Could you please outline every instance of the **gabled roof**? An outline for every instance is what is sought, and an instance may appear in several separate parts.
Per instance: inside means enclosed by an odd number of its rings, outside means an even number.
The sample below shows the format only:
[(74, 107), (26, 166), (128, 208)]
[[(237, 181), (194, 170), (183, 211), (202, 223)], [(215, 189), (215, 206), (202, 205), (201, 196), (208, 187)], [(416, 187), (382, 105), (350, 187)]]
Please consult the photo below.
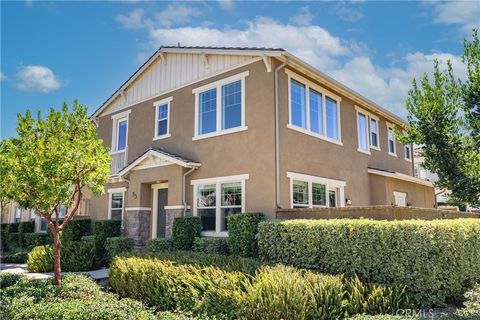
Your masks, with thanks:
[[(201, 166), (201, 164), (193, 160), (184, 157), (179, 155), (174, 154), (158, 148), (149, 148), (142, 154), (118, 172), (117, 176), (123, 176), (149, 158), (158, 158), (170, 164), (176, 164), (186, 168), (190, 168), (197, 167)], [(154, 167), (154, 165), (150, 167)]]
[(343, 84), (339, 82), (282, 48), (234, 47), (187, 46), (162, 46), (131, 76), (93, 113), (92, 117), (96, 117), (119, 95), (155, 61), (158, 57), (164, 58), (164, 54), (169, 53), (183, 53), (206, 54), (233, 55), (246, 55), (262, 57), (275, 57), (282, 61), (289, 60), (289, 66), (300, 69), (305, 72), (310, 76), (326, 83), (355, 102), (360, 104), (364, 107), (380, 114), (391, 121), (402, 126), (407, 126), (405, 120)]

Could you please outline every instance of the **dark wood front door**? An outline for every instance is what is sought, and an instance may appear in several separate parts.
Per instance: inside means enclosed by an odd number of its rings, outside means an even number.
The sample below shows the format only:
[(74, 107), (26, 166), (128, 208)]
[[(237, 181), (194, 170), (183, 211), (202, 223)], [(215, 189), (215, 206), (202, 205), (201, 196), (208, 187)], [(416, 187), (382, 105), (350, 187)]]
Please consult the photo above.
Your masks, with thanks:
[(158, 208), (157, 215), (157, 237), (165, 237), (166, 215), (165, 208), (163, 208), (167, 205), (168, 201), (168, 189), (158, 189), (158, 193), (157, 200), (158, 198), (157, 207)]

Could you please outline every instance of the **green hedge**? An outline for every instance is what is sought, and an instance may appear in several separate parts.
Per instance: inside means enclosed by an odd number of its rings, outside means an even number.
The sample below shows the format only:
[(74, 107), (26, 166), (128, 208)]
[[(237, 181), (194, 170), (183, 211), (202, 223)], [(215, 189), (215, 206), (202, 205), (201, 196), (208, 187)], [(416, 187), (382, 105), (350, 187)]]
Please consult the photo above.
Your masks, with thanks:
[(228, 216), (228, 233), (229, 231), (228, 243), (230, 251), (233, 255), (237, 255), (247, 257), (256, 257), (258, 251), (256, 239), (256, 235), (258, 231), (258, 226), (265, 218), (263, 213), (259, 212), (249, 212), (251, 213), (246, 213), (231, 215)]
[(212, 253), (227, 255), (229, 254), (229, 249), (228, 245), (227, 238), (217, 237), (198, 237), (194, 239), (193, 250), (197, 252)]
[(18, 251), (14, 252), (7, 252), (9, 253), (4, 252), (0, 260), (1, 260), (2, 263), (25, 263), (27, 260), (27, 256), (28, 252), (24, 251)]
[[(94, 247), (94, 243), (90, 241), (71, 241), (62, 243), (61, 248), (61, 267), (63, 272), (73, 272), (90, 271), (96, 267), (96, 260)], [(28, 255), (27, 264), (27, 270), (30, 272), (49, 272), (53, 270), (53, 245), (36, 246)]]
[(15, 222), (17, 223), (12, 223), (8, 224), (8, 227), (7, 225), (6, 229), (8, 233), (12, 233), (19, 232), (19, 230), (20, 222)]
[(111, 237), (106, 239), (105, 250), (106, 248), (106, 259), (108, 263), (111, 263), (114, 257), (120, 254), (125, 252), (132, 251), (133, 247), (133, 239), (125, 237)]
[(16, 248), (20, 248), (23, 247), (23, 238), (22, 233), (18, 232), (9, 232), (7, 238), (8, 239), (7, 248), (11, 250)]
[(100, 264), (106, 264), (106, 260), (105, 258), (106, 252), (105, 247), (106, 239), (110, 237), (119, 237), (121, 234), (121, 220), (99, 220), (95, 222), (94, 226), (95, 246), (95, 250), (97, 258)]
[(23, 233), (21, 234), (29, 233), (33, 233), (35, 228), (33, 227), (35, 226), (34, 221), (27, 221), (23, 222), (20, 222), (18, 228), (18, 232)]
[(254, 277), (240, 272), (231, 272), (212, 266), (200, 266), (196, 264), (178, 264), (171, 261), (131, 256), (115, 258), (110, 268), (109, 281), (113, 289), (122, 296), (138, 299), (152, 306), (165, 310), (177, 310), (191, 312), (195, 315), (228, 319), (333, 319), (361, 312), (374, 313), (393, 312), (400, 308), (412, 307), (403, 288), (388, 288), (380, 286), (365, 286), (357, 279), (347, 281), (340, 276), (324, 276), (312, 272), (281, 266), (261, 268)]
[(147, 251), (152, 252), (169, 251), (173, 250), (173, 239), (171, 238), (155, 238), (147, 241)]
[(341, 219), (337, 220), (307, 220), (273, 221), (265, 222), (260, 225), (257, 237), (262, 261), (288, 264), (303, 268), (313, 269), (330, 274), (345, 274), (349, 276), (358, 275), (363, 281), (393, 285), (405, 285), (418, 306), (429, 306), (442, 304), (448, 299), (457, 299), (474, 282), (480, 280), (480, 219), (469, 219), (422, 221), (384, 221)]
[(26, 248), (30, 249), (37, 246), (44, 245), (48, 244), (50, 240), (49, 241), (49, 236), (45, 233), (25, 233), (27, 234), (23, 234), (23, 246)]
[(68, 224), (62, 232), (62, 242), (71, 241), (80, 241), (83, 236), (92, 235), (92, 221), (89, 219), (72, 219)]
[(174, 219), (173, 226), (173, 247), (178, 250), (188, 250), (192, 249), (193, 244), (195, 237), (200, 237), (201, 233), (201, 221), (200, 217), (186, 216), (188, 217), (178, 217)]

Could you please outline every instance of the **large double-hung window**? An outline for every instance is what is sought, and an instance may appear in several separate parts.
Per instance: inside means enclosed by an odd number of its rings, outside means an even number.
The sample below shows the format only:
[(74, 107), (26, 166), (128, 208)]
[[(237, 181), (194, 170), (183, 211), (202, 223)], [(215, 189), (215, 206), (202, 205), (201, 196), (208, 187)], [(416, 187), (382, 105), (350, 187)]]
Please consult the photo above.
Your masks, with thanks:
[(195, 89), (191, 92), (195, 94), (196, 99), (195, 112), (195, 134), (193, 140), (245, 130), (248, 128), (245, 125), (245, 78), (250, 73), (247, 71)]
[(344, 181), (319, 177), (291, 172), (287, 172), (287, 177), (290, 178), (291, 196), (291, 207), (294, 208), (330, 207), (344, 207), (344, 189), (346, 185)]
[(287, 69), (286, 72), (289, 77), (289, 123), (287, 127), (334, 143), (341, 144), (340, 115), (340, 104), (341, 98), (318, 86), (312, 82), (298, 75)]
[(202, 233), (206, 235), (222, 236), (227, 235), (228, 229), (228, 215), (237, 214), (245, 211), (245, 182), (248, 178), (248, 175), (240, 175), (238, 176), (233, 176), (194, 180), (192, 182), (194, 189), (194, 207), (193, 211), (195, 216), (200, 216), (202, 224)]
[(356, 111), (357, 121), (358, 151), (365, 153), (370, 154), (370, 149), (380, 150), (380, 147), (378, 137), (378, 126), (379, 118), (364, 110), (358, 107), (355, 107)]

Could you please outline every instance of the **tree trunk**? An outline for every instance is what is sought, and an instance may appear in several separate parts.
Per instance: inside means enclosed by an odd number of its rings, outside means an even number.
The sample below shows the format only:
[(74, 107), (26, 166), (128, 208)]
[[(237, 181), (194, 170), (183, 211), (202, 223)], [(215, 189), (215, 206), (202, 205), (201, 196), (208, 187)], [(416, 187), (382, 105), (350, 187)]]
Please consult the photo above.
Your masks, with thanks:
[(54, 252), (54, 281), (53, 279), (54, 285), (60, 286), (61, 284), (61, 252), (61, 246), (60, 233), (57, 227), (56, 227), (51, 228), (51, 229), (54, 242), (53, 246)]

